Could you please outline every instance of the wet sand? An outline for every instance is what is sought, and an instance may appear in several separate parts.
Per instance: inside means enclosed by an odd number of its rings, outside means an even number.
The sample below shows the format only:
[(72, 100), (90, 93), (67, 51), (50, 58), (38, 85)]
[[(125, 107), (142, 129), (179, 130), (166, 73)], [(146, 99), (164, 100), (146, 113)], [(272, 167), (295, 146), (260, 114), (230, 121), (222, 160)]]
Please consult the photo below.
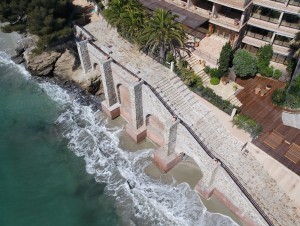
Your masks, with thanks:
[[(164, 183), (172, 184), (177, 185), (184, 182), (188, 184), (193, 189), (194, 189), (199, 180), (202, 178), (202, 174), (201, 170), (193, 159), (189, 157), (187, 157), (167, 173), (165, 174), (160, 171), (154, 163), (145, 168), (145, 173), (151, 177)], [(243, 224), (236, 215), (232, 212), (222, 203), (215, 197), (213, 195), (208, 201), (199, 194), (199, 196), (203, 203), (206, 207), (208, 211), (214, 213), (219, 213), (228, 216), (235, 221), (238, 225), (243, 225)], [(120, 142), (119, 146), (123, 149), (134, 152), (134, 151), (146, 149), (156, 149), (157, 147), (154, 143), (147, 139), (138, 144), (135, 143), (123, 129), (120, 135)], [(127, 122), (121, 117), (119, 117), (114, 120), (108, 120), (108, 127), (115, 127), (124, 126)]]

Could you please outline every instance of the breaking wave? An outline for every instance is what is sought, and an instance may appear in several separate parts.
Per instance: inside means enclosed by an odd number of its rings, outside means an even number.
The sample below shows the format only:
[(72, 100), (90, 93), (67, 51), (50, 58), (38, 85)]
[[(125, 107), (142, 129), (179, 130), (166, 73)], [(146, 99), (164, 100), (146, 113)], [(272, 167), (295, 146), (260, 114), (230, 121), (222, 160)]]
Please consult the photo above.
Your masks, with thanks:
[[(57, 103), (60, 113), (55, 123), (63, 135), (68, 141), (68, 147), (77, 157), (83, 157), (86, 163), (86, 171), (90, 174), (92, 174), (97, 182), (106, 184), (105, 190), (106, 194), (115, 198), (117, 210), (122, 219), (123, 225), (205, 225), (209, 226), (226, 225), (238, 225), (228, 217), (220, 214), (212, 213), (208, 212), (206, 208), (201, 201), (196, 191), (192, 190), (187, 183), (183, 183), (176, 186), (173, 184), (165, 184), (148, 176), (143, 170), (152, 163), (151, 158), (152, 149), (132, 152), (119, 148), (120, 134), (123, 128), (117, 127), (112, 128), (107, 126), (107, 119), (103, 116), (101, 111), (97, 110), (90, 105), (82, 105), (79, 100), (80, 97), (68, 92), (59, 86), (50, 82), (41, 81), (38, 85)], [(13, 66), (14, 70), (18, 70), (26, 77), (30, 76), (22, 66), (18, 66), (0, 54), (0, 61)]]

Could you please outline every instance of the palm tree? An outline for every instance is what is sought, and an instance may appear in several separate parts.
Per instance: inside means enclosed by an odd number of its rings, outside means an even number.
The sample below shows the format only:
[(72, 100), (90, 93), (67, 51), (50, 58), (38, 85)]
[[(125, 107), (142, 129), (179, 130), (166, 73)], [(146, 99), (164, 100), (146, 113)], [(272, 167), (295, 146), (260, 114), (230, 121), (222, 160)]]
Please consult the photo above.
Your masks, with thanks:
[(108, 3), (108, 8), (104, 10), (103, 15), (104, 17), (111, 26), (116, 28), (119, 30), (121, 26), (122, 22), (122, 18), (120, 16), (124, 11), (125, 6), (128, 4), (129, 0), (113, 0)]
[(140, 36), (138, 38), (139, 43), (142, 49), (147, 50), (145, 51), (153, 53), (158, 50), (159, 50), (160, 59), (164, 62), (167, 50), (174, 53), (178, 52), (178, 48), (183, 48), (184, 46), (185, 34), (182, 25), (174, 21), (177, 17), (176, 15), (172, 15), (171, 11), (167, 11), (163, 9), (158, 9), (154, 11), (153, 16), (146, 20), (144, 28), (141, 32)]
[(144, 25), (144, 19), (146, 16), (146, 12), (145, 10), (139, 2), (135, 1), (130, 1), (124, 8), (124, 12), (120, 14), (121, 21), (120, 29), (119, 29), (122, 36), (131, 41), (135, 40), (142, 29)]

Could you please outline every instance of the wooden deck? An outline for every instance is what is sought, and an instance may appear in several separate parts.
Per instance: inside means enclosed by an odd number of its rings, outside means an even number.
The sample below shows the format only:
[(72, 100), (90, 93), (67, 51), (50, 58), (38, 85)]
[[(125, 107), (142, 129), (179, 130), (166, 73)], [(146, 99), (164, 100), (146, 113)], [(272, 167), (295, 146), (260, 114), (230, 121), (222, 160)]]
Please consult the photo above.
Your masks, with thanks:
[[(293, 150), (293, 152), (297, 152), (296, 146), (300, 146), (300, 130), (292, 127), (283, 125), (281, 117), (282, 109), (272, 104), (271, 97), (273, 91), (278, 88), (283, 88), (285, 84), (268, 78), (255, 76), (255, 78), (246, 79), (246, 80), (238, 78), (236, 82), (245, 88), (241, 92), (237, 94), (237, 98), (241, 101), (242, 105), (241, 109), (241, 113), (250, 116), (263, 126), (263, 132), (259, 137), (251, 142), (271, 156), (299, 175), (300, 175), (300, 161), (297, 160), (297, 154), (292, 154), (286, 153), (290, 150)], [(265, 96), (261, 96), (261, 92), (255, 95), (255, 88), (259, 86), (261, 87), (262, 93), (266, 92)], [(266, 85), (271, 85), (272, 89), (268, 90), (265, 89)]]

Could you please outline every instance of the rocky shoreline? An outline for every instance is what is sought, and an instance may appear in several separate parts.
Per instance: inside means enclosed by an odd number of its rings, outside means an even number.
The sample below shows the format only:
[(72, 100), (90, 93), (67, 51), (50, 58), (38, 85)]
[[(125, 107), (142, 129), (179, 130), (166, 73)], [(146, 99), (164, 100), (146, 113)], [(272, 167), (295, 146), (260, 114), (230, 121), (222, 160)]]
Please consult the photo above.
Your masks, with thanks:
[(91, 72), (87, 74), (84, 74), (80, 64), (80, 60), (78, 54), (76, 44), (74, 40), (71, 40), (61, 45), (57, 45), (53, 47), (49, 50), (43, 52), (39, 54), (35, 53), (35, 43), (34, 38), (29, 38), (24, 42), (22, 42), (22, 46), (20, 46), (15, 50), (17, 54), (10, 58), (17, 64), (24, 64), (25, 68), (34, 76), (38, 77), (55, 78), (56, 82), (62, 84), (66, 84), (66, 88), (75, 85), (79, 87), (83, 90), (93, 95), (102, 96), (103, 92), (101, 81), (101, 76), (99, 71)]

